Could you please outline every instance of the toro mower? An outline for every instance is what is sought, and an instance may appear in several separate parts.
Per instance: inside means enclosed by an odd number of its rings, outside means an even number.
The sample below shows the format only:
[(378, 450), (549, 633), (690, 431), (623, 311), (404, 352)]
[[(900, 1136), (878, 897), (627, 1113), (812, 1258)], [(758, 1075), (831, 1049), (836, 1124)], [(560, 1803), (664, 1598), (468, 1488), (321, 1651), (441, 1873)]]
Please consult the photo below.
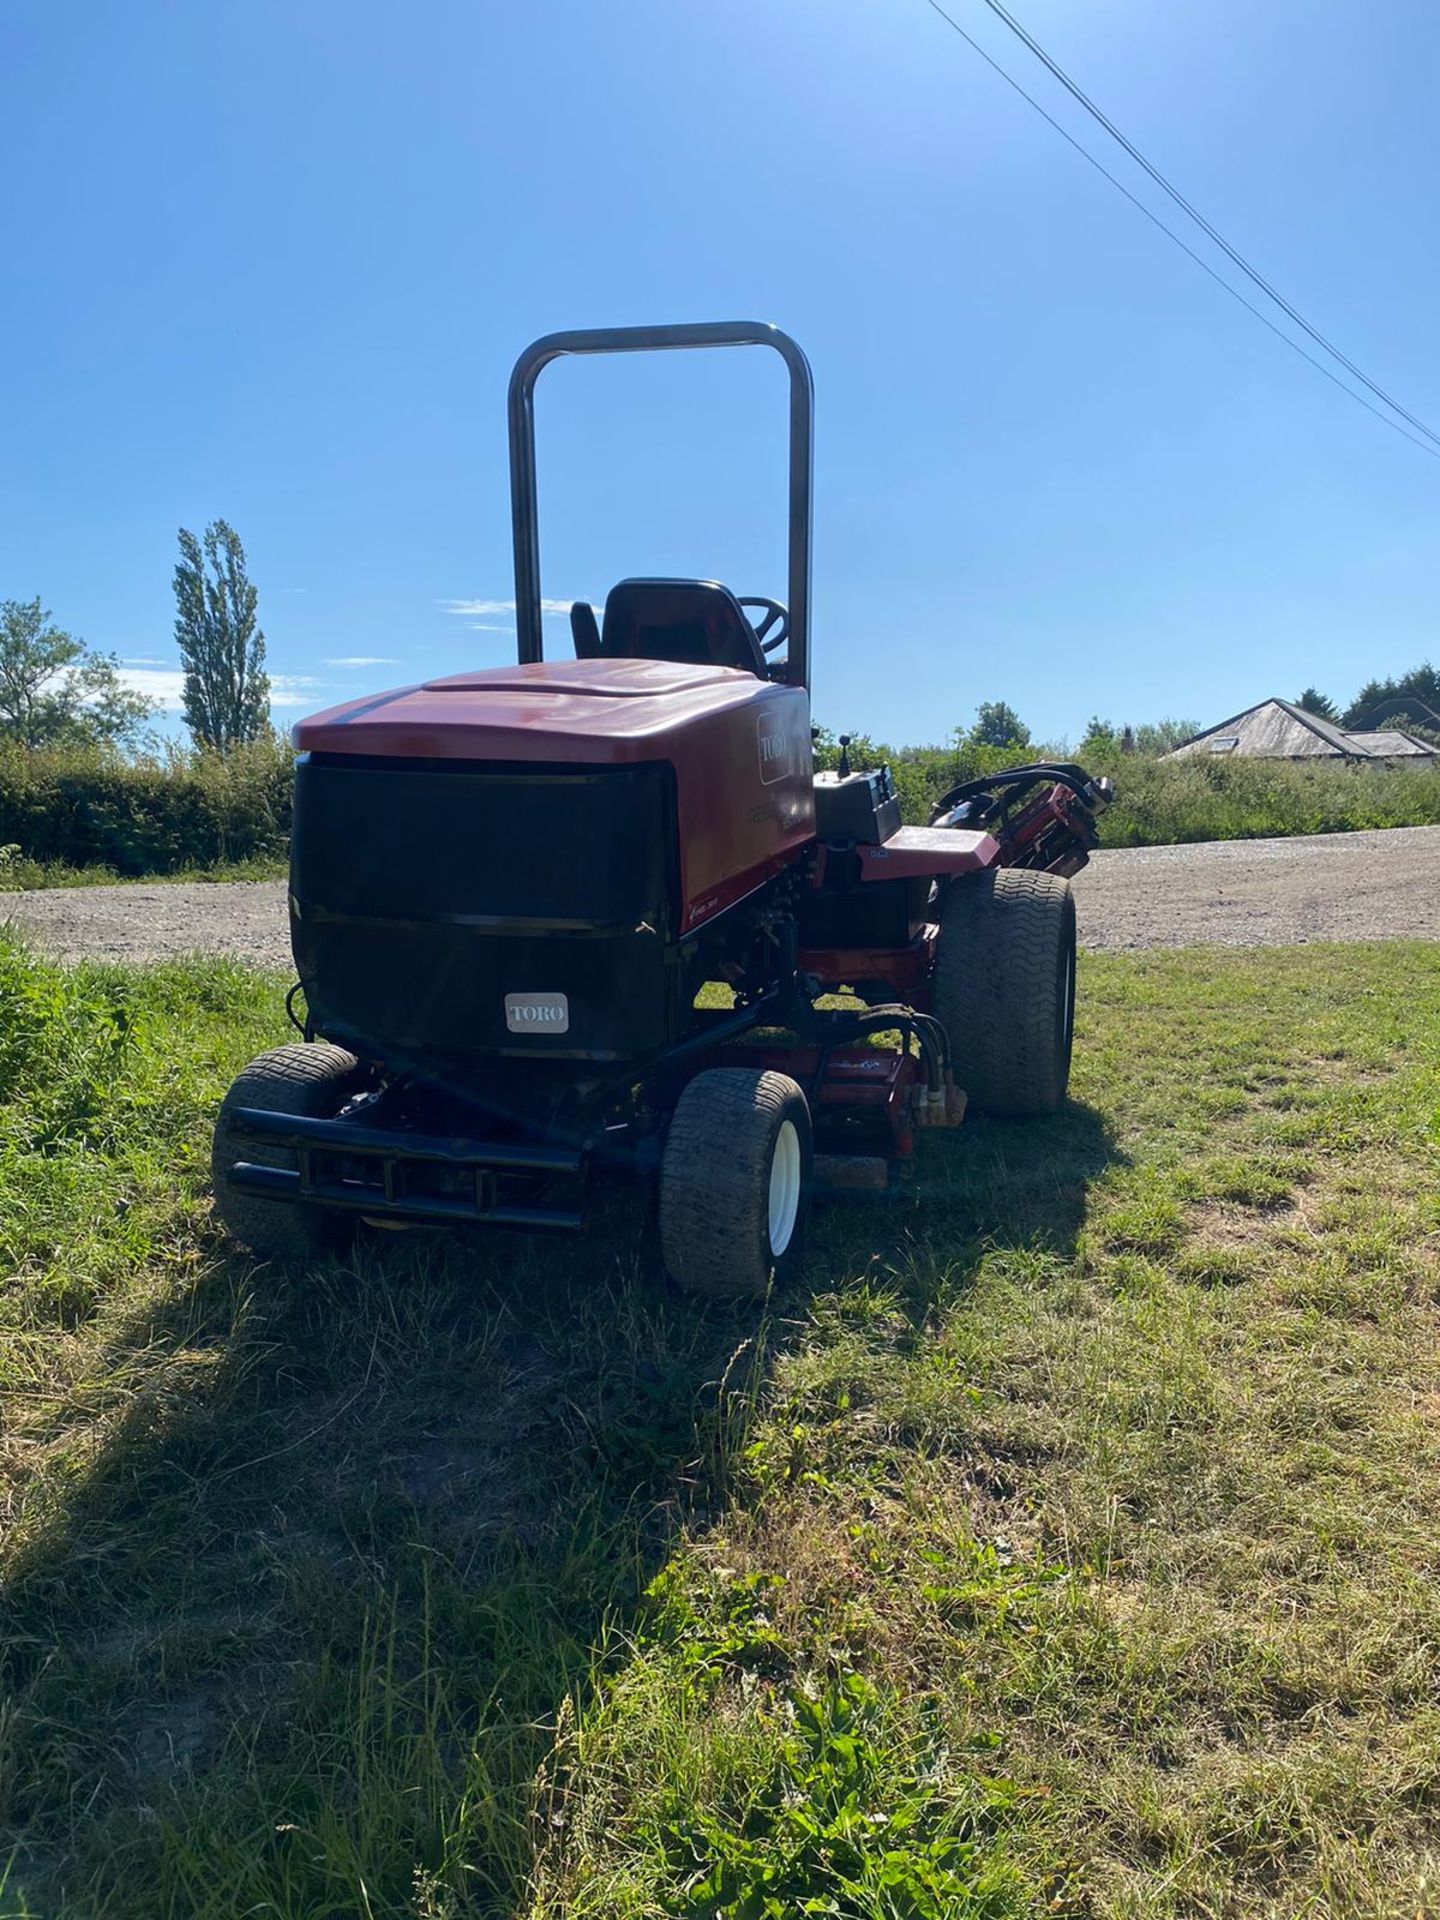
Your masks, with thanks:
[[(656, 1197), (662, 1258), (676, 1283), (711, 1294), (759, 1294), (799, 1261), (812, 1187), (882, 1188), (904, 1183), (918, 1129), (956, 1126), (968, 1105), (996, 1115), (1047, 1115), (1065, 1100), (1074, 1008), (1075, 919), (1068, 877), (1084, 865), (1109, 788), (1074, 765), (1028, 764), (945, 793), (926, 826), (903, 826), (890, 771), (814, 771), (809, 697), (812, 396), (810, 368), (795, 341), (765, 324), (735, 323), (570, 332), (541, 338), (520, 356), (509, 386), (509, 423), (519, 661), (353, 701), (298, 723), (290, 897), (301, 1042), (259, 1056), (225, 1097), (214, 1138), (214, 1197), (223, 1224), (262, 1256), (315, 1256), (345, 1224), (486, 1226), (570, 1234), (582, 1230), (596, 1187), (614, 1175), (638, 1177)], [(714, 580), (627, 578), (611, 589), (601, 618), (583, 602), (570, 609), (574, 659), (544, 658), (533, 405), (538, 374), (561, 355), (758, 345), (778, 351), (790, 374), (788, 601), (737, 596)]]

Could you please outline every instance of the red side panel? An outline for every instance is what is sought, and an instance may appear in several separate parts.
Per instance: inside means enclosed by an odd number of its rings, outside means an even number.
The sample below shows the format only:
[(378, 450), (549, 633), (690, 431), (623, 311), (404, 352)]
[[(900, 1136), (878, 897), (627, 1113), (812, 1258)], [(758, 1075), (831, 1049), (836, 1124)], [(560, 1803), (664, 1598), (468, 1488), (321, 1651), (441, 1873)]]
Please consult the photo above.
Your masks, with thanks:
[(805, 690), (775, 685), (729, 669), (639, 660), (586, 660), (535, 664), (478, 671), (347, 703), (299, 722), (292, 735), (297, 751), (375, 757), (602, 765), (665, 761), (675, 768), (682, 872), (682, 929), (691, 931), (762, 883), (814, 838), (814, 812), (809, 707)]
[(669, 753), (677, 778), (685, 931), (693, 930), (782, 869), (815, 835), (809, 701), (805, 690), (752, 682), (756, 697), (683, 732)]

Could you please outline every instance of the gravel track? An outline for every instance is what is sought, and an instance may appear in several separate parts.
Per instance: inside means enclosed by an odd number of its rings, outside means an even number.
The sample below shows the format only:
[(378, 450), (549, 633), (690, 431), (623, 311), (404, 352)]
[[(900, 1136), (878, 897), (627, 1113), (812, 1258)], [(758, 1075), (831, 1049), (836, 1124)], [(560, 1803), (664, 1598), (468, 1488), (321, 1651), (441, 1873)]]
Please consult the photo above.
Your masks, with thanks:
[(1202, 945), (1234, 947), (1286, 946), (1319, 941), (1357, 942), (1404, 938), (1440, 939), (1440, 826), (1285, 838), (1101, 851), (1076, 881), (1081, 941), (1087, 947), (1111, 951)]
[[(1076, 883), (1082, 946), (1108, 952), (1197, 945), (1249, 947), (1416, 937), (1440, 940), (1440, 826), (1295, 838), (1100, 851)], [(0, 923), (13, 922), (63, 959), (156, 960), (201, 950), (288, 970), (290, 963), (283, 882), (131, 884), (0, 894)]]

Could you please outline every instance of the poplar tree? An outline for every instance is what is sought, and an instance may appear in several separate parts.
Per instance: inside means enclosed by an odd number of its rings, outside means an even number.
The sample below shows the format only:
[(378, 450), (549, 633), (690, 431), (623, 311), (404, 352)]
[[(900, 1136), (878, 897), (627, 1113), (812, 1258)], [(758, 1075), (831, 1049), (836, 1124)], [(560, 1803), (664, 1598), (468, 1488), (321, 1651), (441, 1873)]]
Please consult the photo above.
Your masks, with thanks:
[(257, 591), (247, 575), (243, 544), (227, 522), (220, 518), (206, 527), (203, 543), (184, 527), (179, 530), (180, 563), (176, 566), (173, 583), (177, 606), (175, 635), (185, 670), (183, 705), (185, 720), (197, 744), (221, 752), (264, 735), (269, 729), (270, 682), (265, 669), (265, 641), (256, 619)]

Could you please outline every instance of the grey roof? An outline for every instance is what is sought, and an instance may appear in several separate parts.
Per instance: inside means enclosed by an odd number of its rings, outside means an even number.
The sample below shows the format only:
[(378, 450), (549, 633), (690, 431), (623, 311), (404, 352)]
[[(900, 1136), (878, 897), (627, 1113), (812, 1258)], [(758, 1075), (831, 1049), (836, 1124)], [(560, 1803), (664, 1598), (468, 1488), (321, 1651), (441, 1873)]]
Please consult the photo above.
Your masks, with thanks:
[(1271, 698), (1203, 732), (1173, 750), (1169, 757), (1210, 754), (1293, 760), (1325, 759), (1366, 760), (1440, 758), (1440, 751), (1423, 741), (1396, 729), (1348, 732), (1286, 700)]
[(1354, 746), (1340, 728), (1284, 700), (1274, 698), (1263, 702), (1207, 730), (1175, 749), (1171, 757), (1210, 753), (1227, 753), (1242, 757), (1287, 758), (1369, 758), (1368, 750)]
[(1387, 759), (1404, 758), (1437, 758), (1437, 749), (1432, 744), (1398, 730), (1388, 730), (1351, 732), (1345, 737), (1368, 755)]

